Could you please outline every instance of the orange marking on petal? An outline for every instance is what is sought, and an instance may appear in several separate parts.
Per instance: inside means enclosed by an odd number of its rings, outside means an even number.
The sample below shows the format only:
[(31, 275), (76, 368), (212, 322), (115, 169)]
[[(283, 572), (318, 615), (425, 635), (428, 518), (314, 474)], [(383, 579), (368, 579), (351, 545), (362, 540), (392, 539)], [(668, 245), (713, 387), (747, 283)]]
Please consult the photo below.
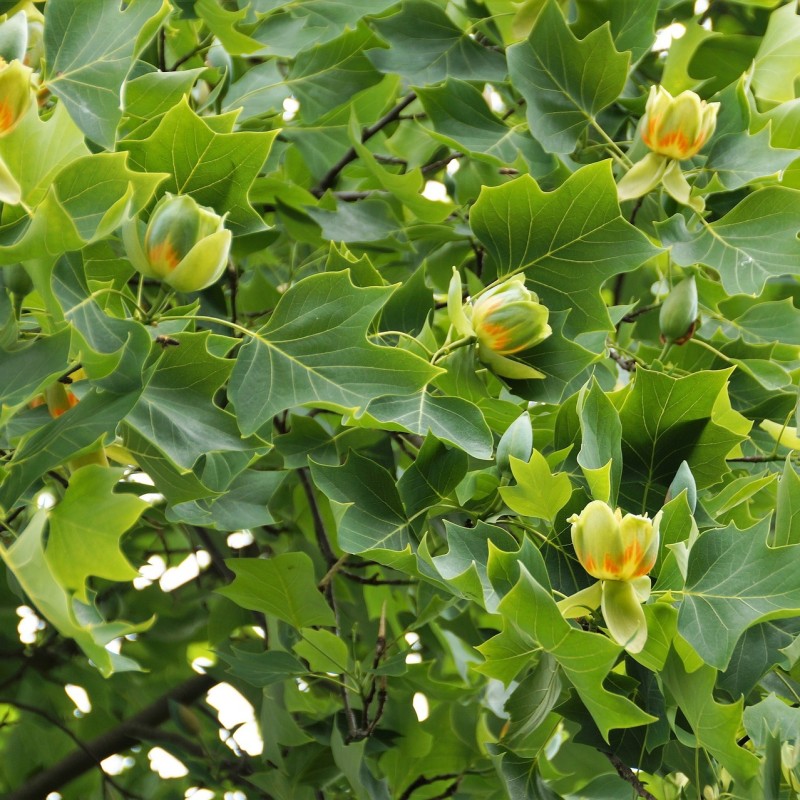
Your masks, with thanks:
[(163, 263), (167, 265), (169, 269), (175, 269), (179, 264), (181, 259), (168, 240), (161, 243), (152, 245), (149, 251), (148, 256), (151, 264), (159, 263)]
[(596, 564), (592, 556), (586, 556), (584, 564), (586, 571), (592, 573), (596, 568)]
[(675, 144), (677, 148), (682, 154), (688, 152), (688, 141), (683, 133), (678, 129), (667, 134), (660, 139), (658, 143), (660, 148), (666, 148)]
[(620, 565), (614, 560), (610, 554), (605, 554), (603, 564), (603, 569), (607, 572), (611, 574), (616, 575), (620, 573), (621, 569)]
[(491, 323), (484, 322), (482, 328), (486, 335), (491, 338), (491, 346), (493, 350), (498, 350), (502, 349), (508, 344), (510, 337), (508, 330), (499, 325)]
[(54, 407), (51, 411), (51, 415), (56, 418), (61, 416), (78, 403), (78, 399), (71, 391), (67, 391), (66, 395), (67, 399), (67, 407)]
[(0, 100), (0, 134), (8, 131), (14, 126), (14, 115), (12, 110), (6, 102)]
[(649, 147), (651, 146), (651, 142), (655, 134), (656, 127), (660, 118), (655, 117), (650, 119), (649, 118), (647, 129), (642, 136), (644, 143)]

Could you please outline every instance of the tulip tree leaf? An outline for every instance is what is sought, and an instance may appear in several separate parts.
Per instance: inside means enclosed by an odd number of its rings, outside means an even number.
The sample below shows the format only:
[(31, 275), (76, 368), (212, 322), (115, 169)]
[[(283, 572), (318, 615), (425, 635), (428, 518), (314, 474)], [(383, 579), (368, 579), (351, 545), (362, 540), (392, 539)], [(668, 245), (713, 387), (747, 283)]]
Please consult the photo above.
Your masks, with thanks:
[(309, 556), (301, 552), (280, 554), (269, 559), (232, 559), (228, 564), (236, 576), (231, 584), (216, 591), (245, 608), (259, 611), (290, 623), (297, 629), (319, 625), (335, 626), (335, 619), (331, 609), (318, 589), (313, 564)]
[(164, 172), (170, 175), (161, 187), (161, 191), (191, 195), (199, 204), (211, 207), (219, 214), (228, 213), (227, 226), (236, 234), (259, 228), (263, 223), (249, 203), (248, 192), (268, 156), (277, 131), (263, 132), (220, 132), (195, 113), (184, 98), (164, 115), (155, 131), (145, 139), (132, 139), (121, 142), (119, 146), (129, 152), (132, 165), (145, 172)]
[(113, 147), (117, 125), (121, 117), (120, 102), (121, 87), (132, 65), (137, 48), (147, 42), (139, 40), (142, 29), (149, 29), (151, 37), (157, 27), (153, 24), (169, 10), (166, 0), (138, 0), (129, 4), (125, 11), (120, 11), (120, 4), (111, 0), (54, 0), (45, 6), (45, 46), (48, 88), (64, 102), (74, 120), (89, 138), (106, 148)]
[(583, 37), (594, 30), (601, 28), (607, 20), (616, 49), (620, 51), (631, 50), (633, 62), (638, 61), (652, 46), (654, 37), (653, 30), (655, 18), (659, 8), (659, 0), (592, 0), (577, 0), (578, 18), (570, 28), (578, 37)]
[(512, 456), (509, 460), (513, 475), (517, 482), (515, 486), (501, 487), (499, 491), (504, 501), (517, 513), (546, 520), (552, 523), (557, 513), (566, 505), (572, 493), (572, 486), (568, 475), (564, 472), (552, 474), (545, 458), (539, 451), (534, 450), (528, 463)]
[(603, 683), (622, 649), (607, 637), (571, 627), (562, 616), (550, 594), (533, 579), (525, 569), (521, 568), (521, 576), (515, 587), (501, 601), (498, 611), (507, 621), (529, 636), (556, 659), (588, 710), (605, 739), (612, 729), (635, 727), (653, 721), (653, 717), (643, 711), (628, 699), (605, 689)]
[(608, 27), (598, 28), (579, 41), (570, 30), (556, 3), (549, 1), (542, 9), (528, 39), (508, 49), (508, 68), (512, 80), (527, 102), (527, 113), (530, 130), (547, 152), (570, 154), (589, 123), (594, 121), (598, 113), (617, 99), (624, 87), (628, 72), (629, 54), (617, 52)]
[(581, 449), (578, 455), (578, 462), (594, 492), (593, 497), (616, 506), (622, 469), (621, 434), (621, 425), (617, 410), (594, 379), (590, 388), (581, 391), (578, 406), (581, 429)]
[(678, 630), (703, 657), (706, 663), (719, 669), (726, 669), (736, 642), (745, 630), (761, 621), (791, 617), (800, 613), (800, 575), (796, 569), (797, 545), (773, 548), (768, 547), (769, 517), (744, 531), (738, 530), (733, 523), (723, 529), (708, 531), (701, 536), (691, 549), (684, 598), (679, 611)]
[(719, 703), (714, 699), (713, 692), (716, 673), (710, 666), (702, 665), (698, 670), (688, 671), (674, 649), (670, 654), (661, 674), (671, 699), (680, 708), (690, 725), (699, 745), (715, 756), (737, 781), (737, 785), (747, 785), (755, 778), (759, 769), (759, 761), (755, 755), (737, 744), (737, 740), (742, 723), (743, 698), (729, 705)]
[(530, 176), (522, 176), (501, 186), (484, 188), (470, 214), (471, 227), (486, 248), (498, 272), (504, 275), (525, 271), (528, 285), (535, 290), (544, 304), (553, 311), (570, 310), (563, 332), (568, 336), (592, 330), (610, 330), (612, 326), (599, 292), (602, 283), (613, 275), (632, 270), (659, 252), (648, 239), (621, 216), (610, 161), (582, 167), (553, 192), (544, 192)]
[(89, 576), (97, 576), (108, 580), (125, 581), (136, 577), (138, 573), (119, 548), (119, 539), (137, 520), (148, 504), (134, 495), (115, 491), (124, 470), (88, 464), (75, 472), (62, 499), (50, 513), (50, 532), (46, 552), (46, 558), (54, 575), (65, 588), (73, 590), (83, 602), (87, 602), (86, 581)]
[(797, 58), (798, 45), (800, 45), (800, 20), (792, 3), (787, 3), (773, 13), (770, 18), (767, 30), (761, 42), (753, 63), (752, 83), (754, 92), (757, 97), (772, 103), (794, 100), (796, 96), (795, 89), (795, 82), (800, 73), (800, 62)]
[(800, 544), (800, 475), (790, 460), (787, 458), (778, 488), (774, 537), (769, 543), (773, 546), (779, 546)]
[(780, 186), (768, 186), (747, 196), (727, 214), (706, 226), (700, 225), (689, 231), (683, 217), (677, 215), (658, 226), (664, 245), (671, 245), (671, 255), (678, 264), (685, 266), (701, 263), (708, 265), (719, 272), (724, 289), (730, 293), (759, 294), (768, 278), (795, 273), (800, 259), (800, 242), (797, 235), (800, 230), (800, 191)]
[(246, 434), (254, 432), (270, 421), (276, 413), (292, 406), (314, 402), (327, 408), (354, 409), (365, 407), (371, 399), (384, 395), (408, 395), (416, 393), (440, 371), (410, 352), (371, 344), (365, 338), (367, 326), (392, 292), (391, 287), (354, 287), (347, 271), (315, 275), (298, 282), (283, 295), (267, 325), (242, 347), (234, 368), (229, 388), (241, 429)]
[(410, 83), (428, 84), (437, 83), (449, 77), (469, 80), (500, 81), (506, 75), (506, 66), (502, 55), (482, 46), (454, 24), (441, 8), (429, 0), (405, 0), (397, 14), (375, 21), (374, 25), (380, 36), (388, 42), (390, 48), (369, 50), (368, 57), (381, 72), (401, 74)]
[(682, 461), (687, 461), (699, 488), (715, 485), (728, 469), (724, 459), (746, 436), (751, 424), (732, 408), (725, 388), (731, 370), (699, 372), (680, 379), (641, 368), (637, 371), (633, 389), (624, 400), (620, 412), (622, 427), (622, 456), (623, 470), (620, 491), (623, 506), (632, 511), (657, 511)]
[(34, 606), (63, 636), (73, 639), (106, 677), (113, 672), (138, 669), (138, 665), (130, 659), (107, 649), (105, 645), (119, 637), (146, 629), (152, 624), (152, 620), (136, 625), (120, 621), (105, 623), (92, 608), (83, 606), (81, 622), (76, 616), (76, 607), (69, 593), (65, 590), (52, 570), (45, 553), (43, 537), (48, 513), (43, 510), (38, 512), (10, 548), (0, 550), (0, 555)]
[(374, 549), (393, 550), (402, 550), (409, 544), (408, 521), (395, 481), (382, 466), (352, 451), (344, 465), (336, 467), (327, 466), (311, 462), (311, 469), (314, 482), (327, 497), (343, 509), (338, 522), (338, 544), (345, 552), (360, 553)]

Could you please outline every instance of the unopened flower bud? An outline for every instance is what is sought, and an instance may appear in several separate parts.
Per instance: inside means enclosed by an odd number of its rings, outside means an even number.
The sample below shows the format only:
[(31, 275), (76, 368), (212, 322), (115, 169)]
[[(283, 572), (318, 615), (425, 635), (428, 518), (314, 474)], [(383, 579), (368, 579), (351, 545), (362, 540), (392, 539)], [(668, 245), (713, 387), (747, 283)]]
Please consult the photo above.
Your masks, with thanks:
[(484, 293), (475, 301), (472, 311), (472, 324), (480, 346), (502, 356), (514, 354), (537, 345), (553, 333), (547, 322), (549, 314), (548, 309), (538, 302), (538, 296), (526, 288), (523, 276), (515, 276)]
[(677, 160), (682, 160), (690, 158), (697, 154), (714, 132), (719, 107), (719, 103), (705, 103), (696, 93), (686, 90), (674, 98), (663, 86), (652, 86), (646, 106), (646, 112), (643, 120), (642, 139), (649, 149), (655, 153)]
[(655, 563), (658, 551), (659, 539), (658, 526), (660, 515), (651, 521), (647, 516), (627, 514), (623, 517), (620, 510), (612, 511), (608, 505), (601, 501), (591, 501), (579, 515), (573, 515), (568, 521), (572, 523), (572, 540), (576, 555), (580, 563), (589, 574), (601, 580), (627, 581), (647, 574)]
[(129, 259), (135, 268), (145, 276), (160, 279), (178, 291), (198, 291), (214, 283), (221, 275), (227, 262), (232, 233), (224, 228), (224, 220), (211, 209), (200, 205), (189, 195), (174, 196), (168, 193), (157, 204), (146, 227), (136, 218), (129, 220), (122, 228), (123, 239)]
[(0, 57), (0, 137), (10, 133), (17, 125), (27, 111), (31, 101), (31, 78), (32, 70), (16, 59), (8, 63)]
[(0, 57), (7, 62), (15, 60), (24, 61), (28, 45), (28, 20), (25, 11), (20, 11), (0, 23)]
[(672, 289), (660, 309), (659, 321), (661, 334), (663, 341), (681, 345), (690, 339), (693, 333), (698, 313), (698, 294), (694, 276), (690, 276), (679, 283)]

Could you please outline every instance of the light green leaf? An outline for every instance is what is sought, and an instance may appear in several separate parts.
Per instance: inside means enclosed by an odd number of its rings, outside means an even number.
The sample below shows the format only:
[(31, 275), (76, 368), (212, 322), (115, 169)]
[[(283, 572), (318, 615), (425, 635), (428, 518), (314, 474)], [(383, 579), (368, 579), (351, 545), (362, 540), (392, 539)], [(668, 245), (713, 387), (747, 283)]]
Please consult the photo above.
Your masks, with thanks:
[(247, 8), (237, 11), (229, 11), (223, 8), (214, 0), (196, 0), (194, 7), (196, 12), (230, 55), (249, 55), (261, 49), (260, 44), (248, 35), (239, 30), (236, 25), (247, 17)]
[(544, 192), (530, 176), (523, 176), (498, 187), (485, 187), (471, 211), (470, 220), (473, 231), (486, 247), (495, 267), (502, 276), (526, 270), (527, 282), (551, 311), (570, 310), (563, 330), (567, 337), (594, 330), (610, 330), (612, 326), (599, 292), (601, 285), (611, 276), (632, 270), (659, 252), (646, 237), (621, 217), (610, 161), (582, 167), (553, 192)]
[(800, 260), (800, 242), (797, 235), (800, 230), (800, 191), (779, 186), (768, 186), (748, 195), (734, 208), (718, 220), (689, 230), (683, 217), (678, 215), (657, 226), (664, 244), (671, 247), (671, 255), (680, 266), (688, 266), (703, 263), (718, 271), (724, 288), (729, 293), (759, 294), (768, 278), (794, 273)]
[(572, 152), (589, 123), (595, 124), (597, 114), (613, 102), (621, 93), (626, 81), (630, 56), (616, 51), (609, 27), (604, 26), (591, 32), (582, 40), (578, 40), (568, 27), (557, 4), (551, 1), (542, 10), (527, 41), (512, 46), (508, 51), (508, 68), (512, 80), (527, 102), (528, 121), (532, 134), (548, 152), (568, 154)]
[(751, 752), (737, 745), (737, 740), (742, 722), (743, 697), (731, 705), (724, 705), (715, 701), (713, 693), (716, 671), (705, 664), (693, 672), (687, 672), (679, 656), (673, 651), (670, 655), (661, 674), (665, 686), (671, 698), (681, 710), (689, 723), (696, 738), (698, 746), (703, 747), (723, 765), (743, 789), (755, 779), (759, 769), (759, 759)]
[(770, 542), (771, 546), (777, 547), (782, 546), (800, 544), (800, 475), (792, 463), (791, 459), (787, 457), (784, 468), (778, 487), (774, 534)]
[(381, 72), (401, 74), (408, 82), (423, 85), (437, 83), (449, 77), (467, 80), (502, 81), (506, 73), (505, 60), (501, 54), (483, 47), (453, 23), (443, 9), (428, 0), (405, 0), (397, 14), (372, 22), (379, 34), (389, 45), (389, 49), (376, 49), (368, 51), (368, 57)]
[(755, 95), (762, 100), (775, 104), (795, 100), (795, 81), (800, 73), (800, 57), (797, 52), (800, 45), (800, 21), (793, 3), (787, 3), (771, 13), (768, 26), (755, 57), (753, 64), (752, 84)]
[(780, 741), (785, 742), (800, 742), (800, 709), (792, 707), (781, 700), (774, 694), (770, 693), (760, 702), (746, 708), (743, 713), (743, 721), (748, 734), (757, 748), (761, 751), (766, 745), (767, 735), (777, 733)]
[(393, 290), (385, 287), (354, 287), (347, 271), (315, 275), (298, 282), (283, 295), (267, 325), (242, 347), (231, 377), (229, 392), (235, 406), (240, 427), (248, 435), (270, 422), (275, 413), (292, 406), (314, 403), (325, 408), (348, 410), (365, 407), (372, 399), (384, 395), (413, 395), (441, 371), (409, 352), (370, 344), (365, 337), (367, 327)]
[(207, 120), (198, 116), (184, 98), (164, 115), (155, 131), (144, 140), (128, 139), (120, 143), (120, 147), (130, 153), (131, 164), (145, 172), (163, 172), (171, 175), (161, 187), (162, 191), (191, 195), (198, 203), (211, 207), (219, 214), (228, 213), (227, 226), (236, 234), (262, 228), (264, 223), (250, 205), (248, 195), (250, 187), (266, 160), (278, 131), (231, 133), (211, 126)]
[(578, 455), (578, 463), (581, 467), (593, 493), (593, 498), (609, 503), (612, 507), (616, 505), (622, 471), (622, 462), (621, 439), (622, 428), (617, 410), (594, 378), (590, 387), (582, 390), (578, 400), (578, 412), (581, 429), (581, 449)]
[(316, 630), (309, 628), (304, 628), (301, 632), (303, 639), (293, 647), (295, 653), (308, 662), (310, 670), (316, 672), (334, 672), (341, 673), (347, 671), (348, 661), (348, 649), (346, 643), (332, 632), (325, 630)]
[(54, 0), (45, 6), (45, 53), (48, 70), (46, 75), (48, 88), (64, 102), (72, 117), (87, 137), (108, 149), (113, 148), (117, 126), (122, 114), (120, 107), (121, 87), (132, 65), (137, 48), (147, 43), (137, 40), (141, 30), (147, 26), (151, 36), (155, 31), (154, 23), (169, 11), (167, 0), (135, 0), (122, 12), (116, 0)]
[(602, 28), (607, 21), (616, 49), (621, 52), (627, 50), (632, 51), (632, 61), (637, 62), (644, 54), (650, 50), (653, 43), (656, 15), (659, 9), (659, 0), (577, 0), (578, 17), (571, 27), (574, 34), (579, 37), (583, 37), (595, 30)]
[(768, 548), (769, 518), (742, 532), (732, 524), (723, 529), (709, 531), (701, 535), (691, 550), (684, 598), (679, 610), (678, 627), (680, 633), (702, 655), (706, 663), (719, 669), (726, 669), (737, 640), (747, 628), (765, 620), (787, 618), (800, 613), (800, 574), (796, 568), (796, 546)]
[(130, 581), (139, 573), (130, 563), (120, 548), (119, 539), (137, 520), (148, 505), (132, 493), (113, 492), (123, 474), (123, 470), (88, 464), (71, 475), (69, 486), (60, 502), (50, 513), (50, 532), (46, 552), (46, 558), (55, 577), (64, 588), (74, 591), (78, 598), (87, 603), (86, 580), (90, 575), (114, 581)]
[(618, 659), (621, 648), (604, 636), (572, 627), (564, 620), (551, 596), (523, 569), (519, 582), (500, 604), (498, 612), (521, 631), (529, 636), (556, 659), (593, 718), (605, 740), (612, 729), (635, 727), (654, 721), (654, 717), (644, 712), (628, 699), (605, 689), (602, 683)]
[(565, 506), (572, 494), (572, 486), (569, 476), (563, 472), (552, 474), (545, 458), (539, 451), (534, 450), (528, 463), (511, 456), (510, 463), (512, 472), (517, 483), (515, 486), (501, 487), (499, 491), (505, 503), (514, 511), (522, 515), (544, 519), (552, 524), (557, 513)]
[(233, 582), (217, 591), (244, 608), (259, 611), (285, 621), (298, 629), (317, 625), (335, 626), (334, 614), (318, 589), (312, 561), (304, 552), (283, 553), (268, 559), (231, 559), (226, 562), (235, 574)]

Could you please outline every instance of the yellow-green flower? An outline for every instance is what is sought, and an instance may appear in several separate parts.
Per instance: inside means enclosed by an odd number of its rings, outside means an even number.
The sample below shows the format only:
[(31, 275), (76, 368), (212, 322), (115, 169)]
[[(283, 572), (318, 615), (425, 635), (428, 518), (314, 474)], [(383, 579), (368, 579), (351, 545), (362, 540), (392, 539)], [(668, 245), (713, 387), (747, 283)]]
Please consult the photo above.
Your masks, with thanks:
[(573, 515), (568, 521), (572, 523), (572, 540), (576, 556), (583, 567), (597, 582), (560, 602), (558, 606), (566, 618), (582, 617), (599, 607), (613, 639), (632, 653), (641, 652), (647, 640), (646, 619), (641, 605), (650, 596), (650, 579), (647, 575), (654, 565), (658, 554), (660, 512), (652, 521), (646, 516), (630, 514), (623, 515), (619, 508), (613, 511), (604, 501), (591, 501), (579, 515)]
[(211, 209), (200, 205), (189, 195), (174, 196), (168, 193), (157, 204), (146, 226), (136, 218), (130, 220), (122, 227), (123, 239), (129, 259), (135, 268), (145, 276), (160, 279), (178, 291), (198, 291), (214, 283), (224, 271), (230, 249), (231, 232), (224, 228), (224, 220)]
[(696, 155), (712, 135), (715, 129), (719, 103), (708, 103), (700, 98), (696, 93), (688, 90), (674, 97), (661, 86), (652, 86), (646, 106), (646, 112), (642, 122), (642, 139), (649, 149), (654, 153), (678, 160), (688, 159)]
[(695, 156), (709, 139), (715, 130), (719, 103), (705, 103), (695, 92), (685, 91), (673, 98), (671, 94), (661, 86), (652, 86), (641, 127), (643, 140), (651, 152), (631, 167), (618, 183), (618, 200), (623, 201), (641, 197), (661, 184), (671, 197), (699, 212), (705, 208), (702, 197), (692, 197), (690, 186), (681, 170), (680, 161)]
[(476, 338), (478, 345), (478, 357), (498, 375), (516, 379), (540, 378), (544, 375), (532, 367), (507, 357), (534, 347), (551, 335), (552, 331), (548, 323), (549, 311), (525, 285), (524, 277), (518, 275), (508, 279), (482, 294), (472, 303), (462, 303), (460, 276), (455, 268), (448, 293), (448, 312), (452, 325), (461, 336)]
[(15, 59), (9, 63), (0, 57), (0, 136), (5, 136), (15, 128), (27, 111), (31, 101), (31, 78), (32, 70), (22, 64), (19, 60)]

